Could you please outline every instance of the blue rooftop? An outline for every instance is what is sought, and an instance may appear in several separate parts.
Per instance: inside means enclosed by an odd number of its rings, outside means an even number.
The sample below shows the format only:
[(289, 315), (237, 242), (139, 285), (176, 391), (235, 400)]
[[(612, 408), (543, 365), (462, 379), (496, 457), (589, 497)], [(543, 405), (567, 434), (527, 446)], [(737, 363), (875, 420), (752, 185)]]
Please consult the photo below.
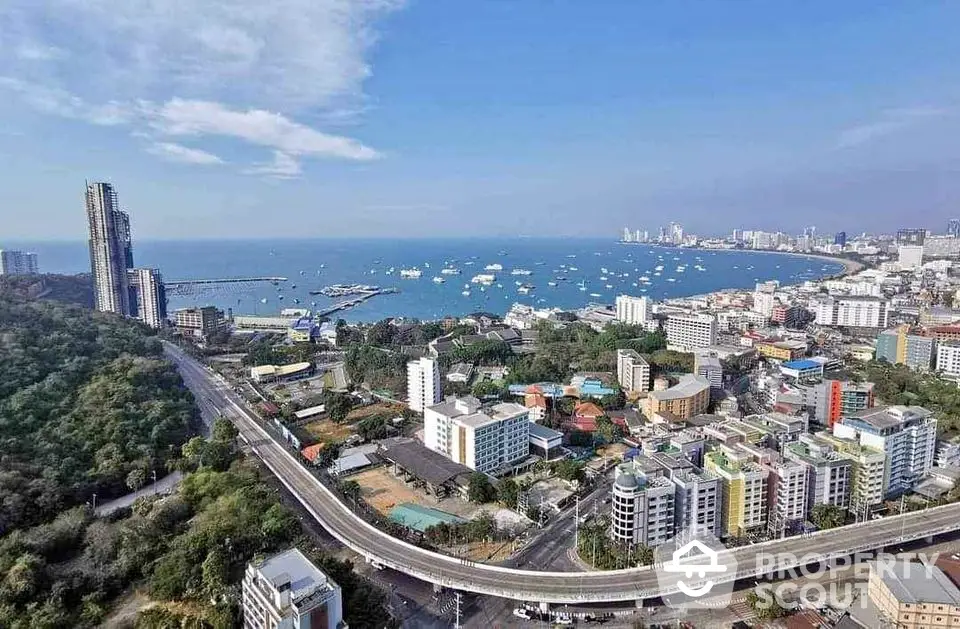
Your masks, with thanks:
[(822, 363), (808, 359), (801, 359), (783, 363), (781, 367), (794, 370), (818, 369), (822, 368)]
[(297, 330), (311, 330), (314, 328), (315, 324), (312, 319), (307, 317), (303, 317), (296, 320), (292, 323), (290, 327)]

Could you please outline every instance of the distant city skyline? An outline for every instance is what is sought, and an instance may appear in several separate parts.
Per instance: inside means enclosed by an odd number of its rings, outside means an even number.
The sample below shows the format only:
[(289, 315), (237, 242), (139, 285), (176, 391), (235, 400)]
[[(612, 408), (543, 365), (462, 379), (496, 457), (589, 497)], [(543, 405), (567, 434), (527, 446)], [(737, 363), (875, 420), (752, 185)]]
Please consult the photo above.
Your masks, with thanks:
[(816, 224), (822, 233), (894, 232), (905, 226), (938, 231), (959, 214), (960, 112), (960, 42), (952, 33), (960, 15), (957, 3), (810, 2), (795, 6), (759, 2), (583, 3), (447, 3), (395, 0), (281, 0), (268, 4), (232, 0), (229, 12), (205, 2), (173, 10), (162, 4), (10, 0), (0, 11), (0, 179), (8, 193), (5, 240), (79, 239), (85, 225), (75, 210), (77, 180), (114, 181), (137, 218), (137, 239), (357, 236), (606, 236), (629, 226), (656, 234), (657, 226), (675, 222), (691, 233), (718, 235), (736, 226), (791, 233)]

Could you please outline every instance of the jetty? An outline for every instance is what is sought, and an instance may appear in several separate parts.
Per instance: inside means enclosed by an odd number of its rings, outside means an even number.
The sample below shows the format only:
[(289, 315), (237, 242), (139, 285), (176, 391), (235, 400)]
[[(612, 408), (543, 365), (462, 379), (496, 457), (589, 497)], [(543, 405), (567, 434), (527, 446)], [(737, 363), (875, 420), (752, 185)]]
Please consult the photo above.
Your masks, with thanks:
[(314, 315), (318, 317), (327, 316), (334, 313), (354, 307), (378, 295), (391, 294), (399, 292), (396, 288), (391, 287), (389, 288), (379, 288), (374, 290), (366, 291), (353, 298), (336, 303), (326, 308), (319, 309), (314, 311)]

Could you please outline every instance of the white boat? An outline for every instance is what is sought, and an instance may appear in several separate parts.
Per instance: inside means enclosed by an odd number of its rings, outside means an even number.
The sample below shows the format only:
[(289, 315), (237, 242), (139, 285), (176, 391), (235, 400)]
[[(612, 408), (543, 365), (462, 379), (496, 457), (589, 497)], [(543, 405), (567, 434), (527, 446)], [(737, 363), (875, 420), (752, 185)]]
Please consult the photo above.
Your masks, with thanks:
[(485, 268), (485, 270), (492, 271), (499, 271), (503, 270), (503, 266), (501, 264), (497, 263), (492, 263), (494, 264), (488, 264)]
[(478, 274), (471, 279), (471, 282), (475, 284), (493, 284), (496, 280), (496, 276), (493, 274)]
[(601, 275), (599, 279), (602, 281), (607, 281), (608, 279), (608, 277), (604, 275), (602, 277)]
[(443, 275), (458, 275), (461, 273), (459, 269), (453, 268), (444, 268), (439, 272)]
[(577, 271), (579, 270), (578, 267), (572, 266), (568, 267), (568, 270), (573, 271)]
[(518, 276), (528, 276), (532, 274), (532, 272), (525, 269), (519, 268), (511, 270), (511, 275)]
[(674, 278), (668, 278), (667, 281), (670, 282), (676, 282), (676, 279)]
[(557, 283), (555, 282), (548, 282), (548, 286), (555, 287), (557, 286)]
[(614, 286), (610, 284), (606, 284), (605, 287), (608, 289), (612, 289), (613, 287)]
[(665, 268), (664, 267), (663, 265), (657, 265), (654, 270), (657, 271), (661, 271)]
[(417, 268), (412, 268), (408, 269), (400, 269), (400, 277), (410, 279), (419, 279), (422, 275), (422, 271)]
[(471, 291), (467, 290), (463, 290), (461, 294), (468, 297), (471, 295)]
[(463, 263), (465, 264), (463, 265), (468, 266), (472, 265), (475, 263), (472, 261), (468, 261)]
[(593, 297), (601, 297), (601, 294), (597, 293), (590, 293), (590, 296)]
[(431, 279), (435, 283), (440, 284), (445, 282), (445, 279), (441, 276), (436, 276)]
[(585, 281), (582, 280), (578, 286), (580, 291), (586, 291)]
[(266, 304), (268, 302), (267, 298), (262, 298), (260, 301), (261, 303)]
[(649, 276), (644, 275), (640, 277), (639, 276), (638, 281), (644, 282), (646, 282), (650, 281), (650, 280)]
[(517, 288), (519, 293), (524, 294), (529, 294), (535, 287), (532, 285), (528, 284), (524, 284)]

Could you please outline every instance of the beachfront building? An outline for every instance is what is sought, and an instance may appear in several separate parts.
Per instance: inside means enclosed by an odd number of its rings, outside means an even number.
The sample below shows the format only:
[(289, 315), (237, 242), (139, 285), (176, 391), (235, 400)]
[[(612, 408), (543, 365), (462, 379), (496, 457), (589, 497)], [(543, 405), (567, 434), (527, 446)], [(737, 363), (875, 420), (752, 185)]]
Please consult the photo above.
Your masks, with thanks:
[(0, 275), (30, 275), (39, 273), (36, 253), (13, 250), (0, 250)]
[(764, 526), (766, 522), (767, 500), (767, 481), (768, 471), (752, 460), (748, 453), (721, 444), (719, 448), (705, 455), (705, 469), (720, 478), (722, 490), (721, 509), (721, 529), (723, 535), (738, 537)]
[(668, 412), (683, 420), (706, 413), (710, 400), (710, 382), (702, 376), (691, 374), (686, 374), (680, 377), (678, 384), (665, 390), (653, 391), (640, 403), (647, 419), (652, 419), (662, 412)]
[(844, 439), (856, 440), (862, 445), (884, 452), (887, 457), (887, 477), (886, 496), (897, 496), (912, 489), (932, 468), (935, 454), (937, 427), (937, 420), (929, 410), (915, 406), (890, 406), (873, 408), (845, 417), (833, 427), (834, 436)]
[(815, 323), (822, 326), (833, 327), (872, 328), (887, 328), (889, 314), (887, 301), (882, 298), (863, 296), (848, 296), (821, 296), (810, 301), (810, 307), (815, 316)]
[(650, 299), (644, 296), (638, 297), (625, 295), (621, 295), (616, 298), (616, 317), (619, 322), (632, 325), (638, 325), (645, 326), (650, 318)]
[(89, 237), (89, 248), (96, 310), (104, 312), (111, 312), (126, 316), (131, 315), (128, 269), (133, 268), (133, 257), (129, 215), (121, 210), (116, 192), (110, 183), (95, 182), (87, 185), (85, 198)]
[(637, 471), (618, 471), (612, 490), (612, 503), (611, 507), (612, 523), (610, 534), (615, 541), (630, 544), (642, 544), (649, 547), (655, 547), (673, 538), (675, 533), (675, 513), (674, 509), (675, 493), (674, 485), (666, 478), (656, 475), (647, 475)]
[(644, 392), (650, 389), (650, 367), (646, 360), (637, 352), (631, 349), (618, 349), (617, 354), (617, 375), (620, 386), (629, 393), (634, 392)]
[(130, 314), (149, 326), (156, 329), (163, 327), (167, 317), (167, 306), (166, 293), (161, 274), (158, 269), (144, 268), (128, 269), (128, 284), (130, 288)]
[(802, 435), (797, 442), (786, 445), (783, 449), (784, 458), (802, 465), (806, 472), (806, 503), (807, 515), (814, 505), (823, 504), (848, 508), (852, 486), (852, 462), (850, 458), (841, 455), (829, 444), (811, 435)]
[(248, 564), (243, 578), (241, 603), (244, 629), (338, 629), (343, 626), (343, 609), (341, 588), (300, 551), (294, 548)]
[(203, 337), (223, 329), (226, 324), (223, 311), (213, 306), (206, 306), (181, 309), (174, 311), (174, 323), (179, 332), (199, 337)]
[(933, 337), (911, 333), (910, 327), (905, 325), (889, 330), (885, 330), (878, 335), (876, 346), (876, 360), (885, 360), (893, 364), (902, 364), (919, 371), (926, 371), (930, 370), (937, 356), (937, 340)]
[(434, 359), (423, 357), (407, 363), (407, 386), (408, 407), (415, 412), (422, 413), (426, 407), (439, 403), (442, 398), (439, 364)]
[(668, 315), (666, 322), (666, 333), (668, 349), (673, 349), (677, 351), (690, 352), (716, 344), (718, 328), (717, 320), (714, 315), (702, 313), (694, 314), (685, 314), (680, 313)]
[(500, 403), (484, 408), (476, 398), (468, 396), (461, 398), (449, 397), (446, 401), (424, 408), (424, 443), (426, 447), (476, 471), (487, 473), (496, 473), (529, 456), (530, 450), (530, 424), (528, 408), (515, 403)]

